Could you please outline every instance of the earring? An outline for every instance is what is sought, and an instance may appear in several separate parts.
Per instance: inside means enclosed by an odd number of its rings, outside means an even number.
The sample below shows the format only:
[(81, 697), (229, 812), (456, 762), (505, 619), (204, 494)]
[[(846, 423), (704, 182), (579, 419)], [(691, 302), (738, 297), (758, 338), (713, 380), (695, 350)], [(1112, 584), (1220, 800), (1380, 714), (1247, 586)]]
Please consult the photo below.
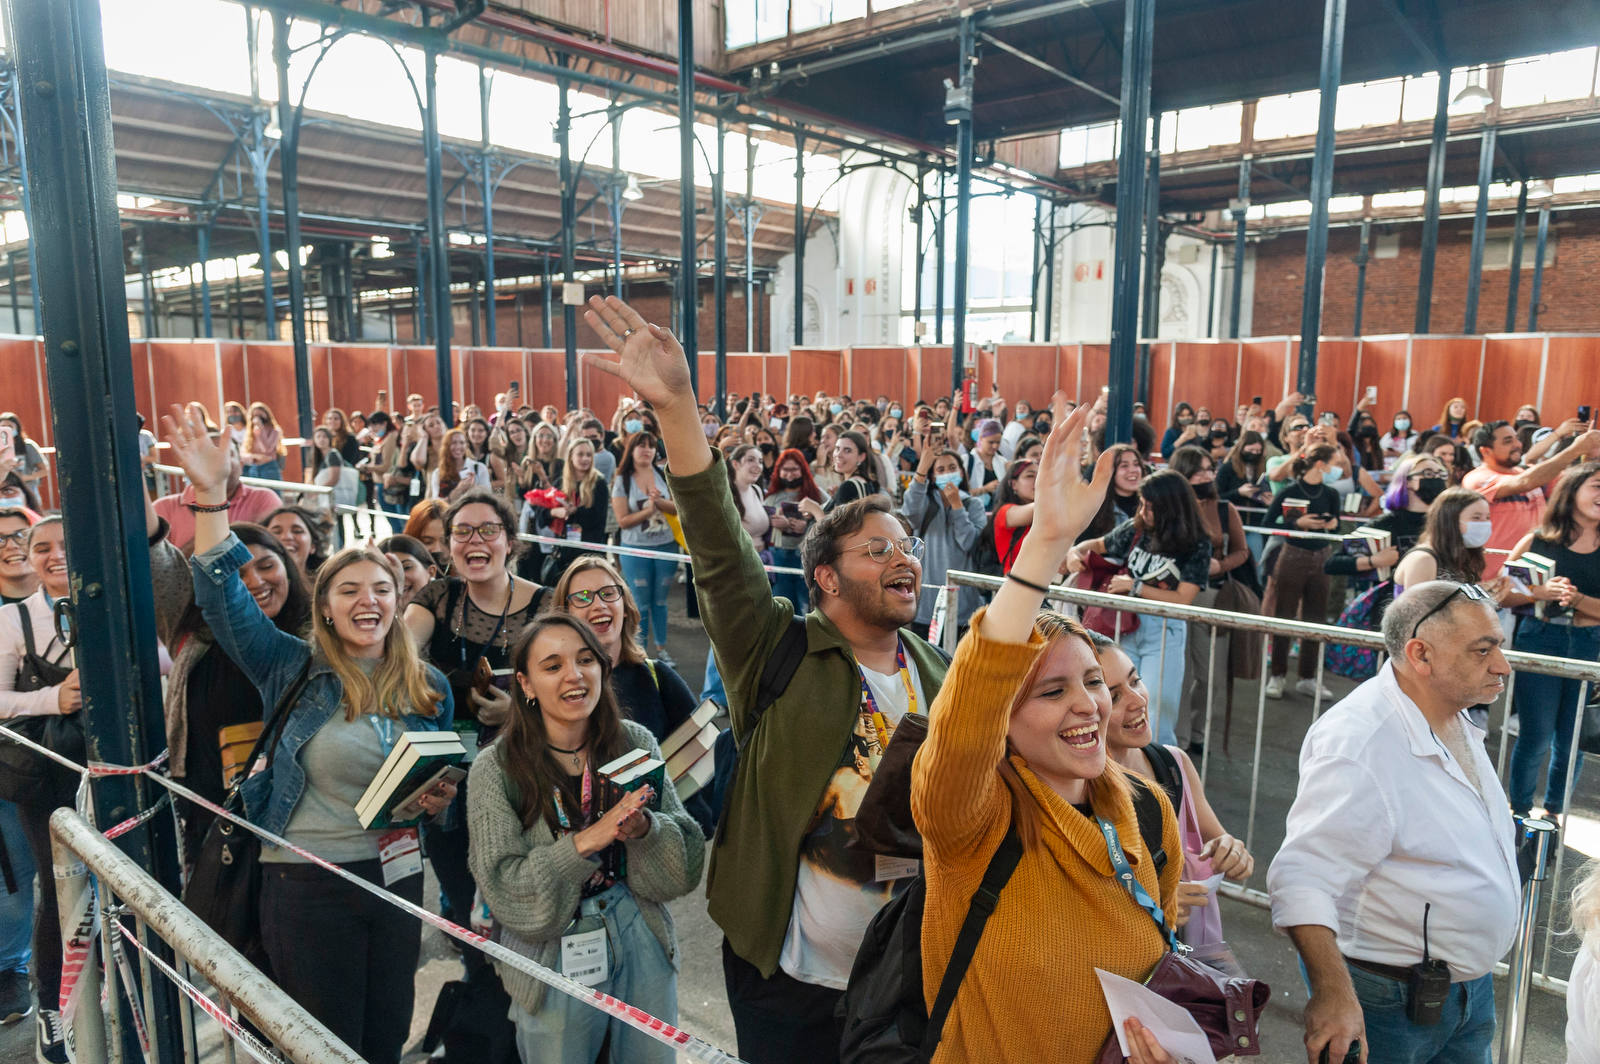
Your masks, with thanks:
[(330, 616), (325, 615), (323, 619), (325, 624), (330, 627), (334, 626)]

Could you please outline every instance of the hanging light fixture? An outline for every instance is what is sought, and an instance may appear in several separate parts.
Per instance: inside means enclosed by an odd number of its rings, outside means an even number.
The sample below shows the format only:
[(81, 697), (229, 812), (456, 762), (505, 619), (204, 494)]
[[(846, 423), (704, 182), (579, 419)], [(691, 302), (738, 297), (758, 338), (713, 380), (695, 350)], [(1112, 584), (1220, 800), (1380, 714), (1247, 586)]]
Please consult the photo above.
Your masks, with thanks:
[(1481, 112), (1494, 102), (1494, 98), (1480, 82), (1482, 67), (1471, 67), (1467, 70), (1465, 86), (1453, 97), (1452, 108), (1466, 111)]
[(630, 173), (628, 177), (626, 185), (622, 193), (623, 199), (630, 201), (637, 201), (643, 198), (644, 194), (636, 176)]

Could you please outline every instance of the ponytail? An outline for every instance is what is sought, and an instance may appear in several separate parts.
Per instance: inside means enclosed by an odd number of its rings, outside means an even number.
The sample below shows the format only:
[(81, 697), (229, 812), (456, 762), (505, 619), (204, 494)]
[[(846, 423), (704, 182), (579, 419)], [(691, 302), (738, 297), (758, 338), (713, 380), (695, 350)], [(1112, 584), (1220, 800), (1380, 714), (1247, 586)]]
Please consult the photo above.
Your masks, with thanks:
[(1331, 460), (1336, 454), (1335, 448), (1328, 444), (1319, 444), (1297, 454), (1292, 461), (1291, 472), (1296, 479), (1300, 478), (1317, 464)]

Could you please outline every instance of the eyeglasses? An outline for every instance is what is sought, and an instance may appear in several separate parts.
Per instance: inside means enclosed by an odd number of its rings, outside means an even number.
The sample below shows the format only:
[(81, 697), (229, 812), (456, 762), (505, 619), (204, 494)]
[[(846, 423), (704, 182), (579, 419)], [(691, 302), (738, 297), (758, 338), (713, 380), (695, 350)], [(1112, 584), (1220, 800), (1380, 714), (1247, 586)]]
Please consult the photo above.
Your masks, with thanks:
[(1287, 426), (1287, 431), (1299, 431), (1309, 429), (1309, 423), (1295, 423)]
[(24, 528), (8, 534), (0, 534), (0, 544), (6, 544), (25, 545), (31, 533), (31, 528)]
[(498, 522), (486, 522), (476, 526), (456, 524), (451, 527), (451, 536), (455, 541), (463, 543), (470, 542), (475, 533), (484, 543), (494, 540), (504, 532), (505, 526)]
[(583, 590), (570, 593), (566, 598), (567, 603), (571, 606), (578, 608), (585, 608), (589, 606), (597, 599), (606, 603), (613, 603), (620, 600), (623, 596), (624, 589), (621, 585), (609, 584), (593, 590)]
[(1480, 588), (1475, 584), (1460, 584), (1449, 594), (1445, 596), (1416, 622), (1410, 638), (1416, 638), (1421, 625), (1446, 608), (1455, 598), (1459, 594), (1473, 601), (1492, 604), (1490, 597)]
[(883, 563), (890, 559), (893, 553), (897, 550), (908, 558), (921, 561), (926, 543), (919, 537), (904, 537), (897, 540), (891, 540), (885, 537), (875, 536), (863, 543), (841, 548), (842, 551), (864, 550), (868, 557), (876, 562)]

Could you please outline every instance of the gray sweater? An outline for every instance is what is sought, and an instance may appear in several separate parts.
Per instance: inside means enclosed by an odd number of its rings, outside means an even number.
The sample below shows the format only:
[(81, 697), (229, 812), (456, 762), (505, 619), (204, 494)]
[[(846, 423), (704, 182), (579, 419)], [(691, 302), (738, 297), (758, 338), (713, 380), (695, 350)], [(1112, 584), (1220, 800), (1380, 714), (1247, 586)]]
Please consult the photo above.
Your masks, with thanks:
[[(962, 506), (957, 510), (947, 507), (938, 491), (930, 482), (913, 479), (906, 493), (901, 511), (915, 534), (925, 539), (926, 543), (922, 566), (924, 583), (941, 585), (951, 569), (970, 571), (972, 567), (972, 552), (988, 519), (982, 498), (969, 495), (964, 489), (960, 493)], [(965, 625), (982, 602), (981, 593), (974, 588), (962, 587), (959, 591), (957, 624)], [(917, 621), (923, 624), (931, 622), (940, 592), (925, 588), (921, 593)]]
[[(495, 940), (547, 967), (560, 969), (560, 937), (578, 909), (582, 888), (600, 862), (578, 855), (574, 834), (557, 839), (542, 817), (525, 829), (507, 791), (507, 779), (499, 763), (501, 745), (497, 742), (481, 751), (470, 769), (468, 793), (469, 865), (496, 921)], [(661, 795), (661, 812), (651, 814), (651, 827), (643, 838), (627, 841), (627, 883), (645, 921), (676, 969), (679, 962), (672, 920), (664, 904), (697, 888), (704, 864), (705, 842), (699, 826), (685, 810), (675, 788), (668, 785)], [(532, 1014), (539, 1010), (546, 987), (539, 981), (498, 962), (496, 967), (511, 998)], [(659, 745), (648, 730), (633, 721), (623, 721), (631, 744), (660, 758)]]

